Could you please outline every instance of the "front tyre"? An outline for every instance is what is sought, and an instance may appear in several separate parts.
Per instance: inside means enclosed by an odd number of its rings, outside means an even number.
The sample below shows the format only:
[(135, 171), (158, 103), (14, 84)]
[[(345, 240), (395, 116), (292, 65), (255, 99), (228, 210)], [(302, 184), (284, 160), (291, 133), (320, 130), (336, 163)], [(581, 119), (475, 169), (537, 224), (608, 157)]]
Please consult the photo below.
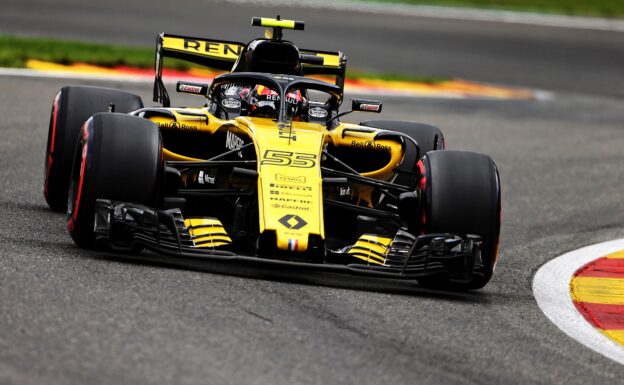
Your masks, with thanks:
[(142, 204), (152, 207), (156, 206), (159, 198), (159, 187), (163, 173), (162, 142), (158, 128), (148, 120), (129, 115), (112, 113), (99, 113), (92, 116), (82, 127), (79, 141), (75, 151), (72, 172), (70, 176), (67, 216), (68, 231), (75, 243), (80, 247), (89, 248), (94, 246), (94, 218), (95, 200), (100, 199), (108, 199)]
[(427, 278), (418, 281), (425, 286), (446, 286), (453, 289), (466, 290), (482, 288), (490, 281), (497, 261), (501, 218), (501, 192), (499, 176), (496, 165), (490, 157), (482, 154), (466, 151), (446, 150), (429, 152), (422, 160), (420, 165), (424, 177), (421, 182), (424, 192), (423, 220), (426, 233), (476, 234), (482, 238), (481, 256), (483, 267), (470, 283), (453, 283), (434, 281)]
[(54, 99), (49, 126), (44, 169), (44, 196), (50, 208), (56, 211), (66, 211), (68, 188), (75, 145), (83, 123), (96, 112), (103, 112), (113, 109), (118, 112), (130, 112), (142, 108), (143, 104), (139, 96), (123, 91), (106, 88), (83, 86), (72, 86), (62, 88)]

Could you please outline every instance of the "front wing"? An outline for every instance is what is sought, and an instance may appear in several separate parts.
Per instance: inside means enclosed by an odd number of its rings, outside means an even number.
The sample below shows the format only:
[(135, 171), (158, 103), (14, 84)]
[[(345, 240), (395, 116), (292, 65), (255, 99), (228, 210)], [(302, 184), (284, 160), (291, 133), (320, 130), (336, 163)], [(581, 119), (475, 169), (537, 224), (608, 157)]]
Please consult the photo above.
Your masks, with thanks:
[(145, 249), (168, 258), (238, 262), (282, 268), (313, 270), (364, 276), (409, 280), (432, 276), (447, 277), (451, 282), (460, 283), (471, 282), (475, 275), (482, 274), (481, 253), (481, 238), (474, 235), (457, 235), (445, 233), (423, 235), (416, 237), (402, 230), (397, 232), (382, 263), (350, 262), (346, 250), (328, 251), (323, 261), (304, 261), (285, 258), (262, 257), (233, 251), (237, 248), (220, 245), (217, 241), (214, 247), (198, 246), (179, 209), (159, 210), (140, 205), (106, 200), (97, 200), (94, 228), (97, 244), (104, 244), (114, 251), (122, 253), (127, 252), (138, 253)]

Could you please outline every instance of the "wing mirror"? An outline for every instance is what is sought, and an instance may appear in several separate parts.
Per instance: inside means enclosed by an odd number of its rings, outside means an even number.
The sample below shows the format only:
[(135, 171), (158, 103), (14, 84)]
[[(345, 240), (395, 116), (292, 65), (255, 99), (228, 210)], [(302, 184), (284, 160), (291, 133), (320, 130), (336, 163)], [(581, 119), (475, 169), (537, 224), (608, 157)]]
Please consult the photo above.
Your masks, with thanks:
[(176, 91), (181, 93), (185, 93), (197, 95), (206, 96), (208, 91), (208, 84), (197, 83), (191, 82), (178, 81), (176, 87)]
[(382, 106), (383, 106), (381, 101), (374, 100), (356, 99), (352, 99), (352, 111), (367, 112), (371, 112), (380, 113), (382, 110)]
[(352, 112), (370, 112), (381, 113), (383, 105), (381, 101), (374, 100), (358, 99), (352, 99), (352, 110), (340, 113), (335, 116), (328, 121), (328, 124), (334, 120), (338, 118), (346, 115)]

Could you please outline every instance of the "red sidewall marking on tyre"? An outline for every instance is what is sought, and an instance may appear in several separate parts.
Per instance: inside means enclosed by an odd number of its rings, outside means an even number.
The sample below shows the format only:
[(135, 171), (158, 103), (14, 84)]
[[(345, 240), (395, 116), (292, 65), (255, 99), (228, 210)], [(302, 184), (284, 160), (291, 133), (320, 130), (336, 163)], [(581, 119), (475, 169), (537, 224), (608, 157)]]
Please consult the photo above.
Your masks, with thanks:
[(55, 144), (57, 120), (59, 101), (61, 93), (59, 92), (56, 96), (54, 100), (53, 107), (52, 120), (52, 124), (50, 136), (50, 147), (48, 152), (48, 156), (47, 163), (44, 187), (44, 196), (47, 197), (48, 195), (48, 183), (50, 171), (52, 167), (53, 161), (53, 155)]
[(84, 181), (85, 168), (87, 160), (88, 142), (89, 137), (88, 128), (89, 120), (83, 124), (82, 130), (83, 150), (82, 148), (81, 160), (80, 173), (77, 192), (71, 216), (68, 220), (68, 227), (70, 231), (73, 231), (77, 218), (82, 192)]
[[(593, 350), (619, 363), (624, 365), (624, 346), (617, 342), (617, 338), (609, 338), (610, 333), (624, 329), (624, 321), (620, 317), (624, 315), (624, 307), (620, 302), (624, 302), (624, 293), (620, 293), (619, 284), (624, 284), (624, 275), (615, 276), (624, 272), (619, 262), (613, 274), (609, 276), (605, 269), (612, 269), (616, 264), (612, 262), (600, 262), (604, 259), (624, 250), (624, 238), (597, 244), (569, 252), (548, 262), (537, 271), (533, 281), (533, 290), (537, 303), (546, 316), (559, 328), (571, 337)], [(602, 282), (607, 286), (599, 286)], [(601, 268), (598, 264), (603, 264)]]
[(60, 95), (60, 91), (56, 96), (54, 100), (53, 108), (54, 108), (53, 116), (53, 120), (51, 138), (50, 150), (51, 154), (54, 150), (55, 144), (55, 138), (57, 123), (58, 106), (59, 102)]
[[(420, 188), (422, 192), (426, 191), (427, 178), (425, 172), (425, 168), (422, 159), (417, 162), (417, 166), (420, 172), (421, 177), (420, 182)], [(421, 219), (422, 227), (421, 234), (424, 234), (427, 221), (426, 213), (426, 209), (424, 206), (422, 209), (422, 215)]]

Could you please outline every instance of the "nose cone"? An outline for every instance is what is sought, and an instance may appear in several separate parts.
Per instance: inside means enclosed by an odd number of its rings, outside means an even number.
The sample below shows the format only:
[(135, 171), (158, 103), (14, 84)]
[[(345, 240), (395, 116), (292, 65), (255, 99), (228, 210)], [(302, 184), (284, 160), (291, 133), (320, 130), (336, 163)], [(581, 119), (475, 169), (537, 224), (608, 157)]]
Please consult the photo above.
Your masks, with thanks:
[(249, 128), (255, 139), (258, 162), (258, 192), (260, 219), (260, 232), (274, 231), (276, 235), (277, 249), (295, 252), (307, 251), (309, 235), (317, 235), (324, 239), (322, 192), (322, 181), (320, 169), (320, 160), (326, 132), (319, 124), (295, 123), (291, 125), (278, 124), (270, 119), (250, 118), (240, 117), (241, 122)]

